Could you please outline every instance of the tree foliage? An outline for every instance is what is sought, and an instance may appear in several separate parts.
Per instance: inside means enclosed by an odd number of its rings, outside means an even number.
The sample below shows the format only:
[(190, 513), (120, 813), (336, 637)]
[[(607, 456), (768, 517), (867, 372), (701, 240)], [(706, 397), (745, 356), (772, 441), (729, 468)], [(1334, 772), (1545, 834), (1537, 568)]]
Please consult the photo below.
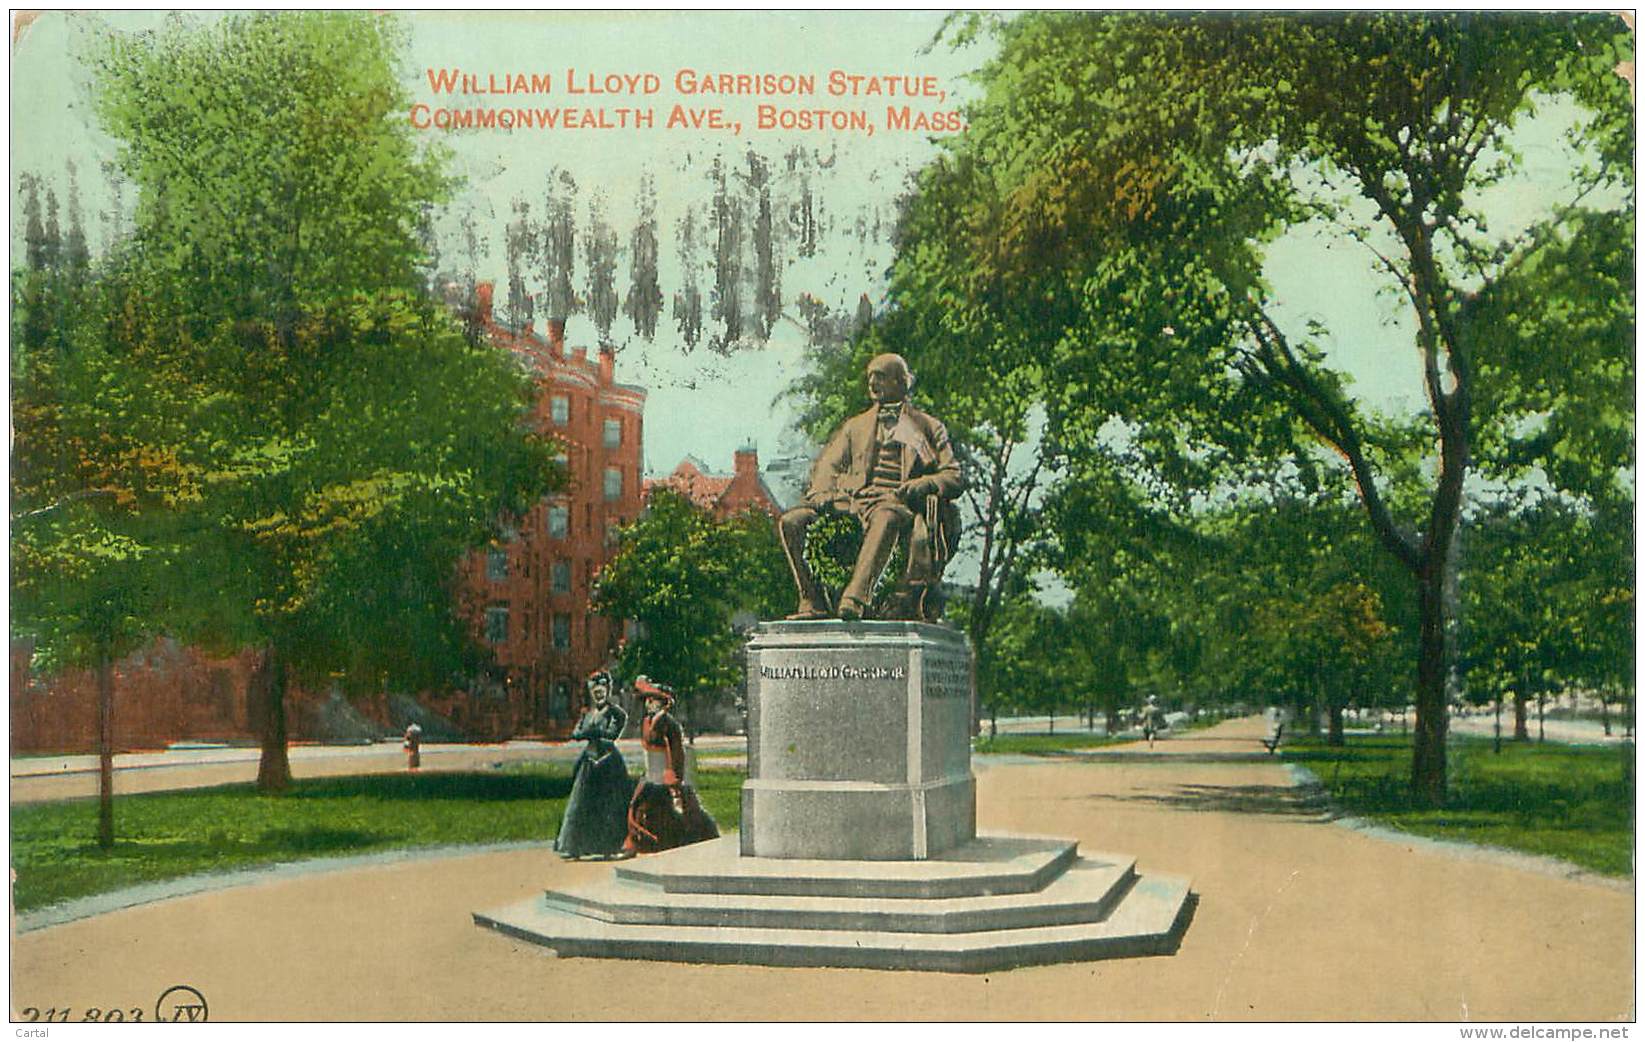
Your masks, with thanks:
[(394, 55), (403, 35), (393, 20), (373, 15), (305, 12), (232, 16), (199, 29), (176, 22), (160, 33), (115, 38), (97, 66), (98, 110), (120, 144), (119, 167), (139, 190), (134, 236), (103, 273), (73, 361), (89, 382), (62, 391), (62, 415), (32, 411), (24, 452), (49, 451), (51, 423), (88, 447), (45, 471), (65, 489), (90, 489), (165, 532), (169, 569), (157, 583), (162, 611), (152, 618), (175, 634), (217, 648), (262, 647), (268, 722), (260, 780), (273, 789), (284, 785), (284, 692), (288, 678), (369, 689), (442, 685), (473, 663), (470, 643), (451, 607), (450, 582), (460, 553), (493, 537), (502, 519), (532, 502), (552, 481), (549, 447), (527, 424), (529, 385), (504, 355), (469, 341), (454, 318), (424, 291), (418, 220), (447, 190), (437, 155), (417, 150), (406, 126)]
[(634, 523), (620, 530), (618, 550), (598, 576), (594, 597), (596, 610), (614, 619), (633, 621), (636, 633), (623, 644), (618, 665), (627, 677), (642, 674), (672, 684), (681, 697), (738, 687), (743, 675), (743, 639), (733, 627), (733, 617), (743, 611), (765, 619), (785, 611), (793, 585), (770, 516), (754, 509), (722, 521), (673, 490), (661, 487), (651, 493), (646, 510)]
[[(1042, 390), (1051, 434), (1070, 454), (1117, 444), (1146, 482), (1185, 503), (1284, 458), (1309, 482), (1334, 465), (1354, 481), (1370, 530), (1407, 573), (1420, 605), (1416, 658), (1418, 721), (1411, 782), (1420, 801), (1443, 800), (1450, 622), (1445, 590), (1473, 447), (1521, 433), (1548, 399), (1609, 394), (1603, 408), (1629, 411), (1618, 398), (1629, 349), (1615, 334), (1632, 323), (1632, 295), (1617, 275), (1597, 287), (1561, 277), (1582, 263), (1617, 274), (1631, 270), (1631, 255), (1604, 247), (1607, 223), (1632, 224), (1632, 173), (1625, 160), (1632, 99), (1613, 68), (1631, 54), (1631, 38), (1617, 19), (1596, 15), (1365, 14), (1200, 16), (1031, 14), (999, 26), (1000, 56), (979, 74), (985, 96), (966, 113), (970, 129), (922, 176), (898, 262), (930, 269), (907, 306), (1022, 331), (1054, 385)], [(1389, 365), (1415, 358), (1428, 399), (1421, 417), (1383, 417), (1358, 398), (1346, 373), (1331, 364), (1329, 330), (1287, 321), (1312, 302), (1280, 298), (1264, 277), (1267, 247), (1286, 231), (1319, 230), (1365, 248), (1375, 275), (1362, 287), (1318, 286), (1320, 293), (1396, 291), (1409, 324), (1375, 332)], [(1525, 169), (1515, 133), (1551, 98), (1574, 109), (1573, 139), (1596, 142), (1571, 163), (1567, 204), (1498, 223), (1488, 198)], [(1602, 367), (1598, 378), (1537, 383), (1523, 350), (1539, 332), (1578, 330)], [(1627, 423), (1611, 417), (1589, 438), (1556, 413), (1546, 425), (1567, 454), (1609, 444)], [(1562, 292), (1557, 306), (1525, 307), (1516, 280)]]

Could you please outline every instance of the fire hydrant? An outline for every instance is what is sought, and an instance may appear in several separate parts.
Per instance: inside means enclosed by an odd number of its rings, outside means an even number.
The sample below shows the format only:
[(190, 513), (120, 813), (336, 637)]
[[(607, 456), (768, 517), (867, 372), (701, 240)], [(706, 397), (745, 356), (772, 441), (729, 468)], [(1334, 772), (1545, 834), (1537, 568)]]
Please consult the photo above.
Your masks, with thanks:
[(420, 766), (420, 748), (422, 729), (417, 723), (411, 723), (406, 730), (404, 736), (403, 746), (407, 754), (408, 770), (417, 770)]

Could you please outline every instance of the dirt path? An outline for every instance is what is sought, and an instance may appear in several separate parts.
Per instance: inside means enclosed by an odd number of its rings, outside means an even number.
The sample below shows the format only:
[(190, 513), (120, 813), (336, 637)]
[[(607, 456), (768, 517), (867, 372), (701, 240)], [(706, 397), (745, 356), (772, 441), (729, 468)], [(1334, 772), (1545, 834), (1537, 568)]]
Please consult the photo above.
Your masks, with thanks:
[[(255, 782), (258, 768), (256, 750), (215, 750), (198, 752), (133, 754), (116, 757), (115, 792), (117, 796)], [(95, 797), (98, 783), (93, 757), (76, 756), (53, 760), (42, 758), (14, 761), (9, 793), (12, 804)], [(493, 745), (453, 744), (424, 745), (420, 769), (427, 771), (462, 771), (484, 769), (508, 762), (549, 760), (571, 764), (580, 752), (582, 743), (515, 742)], [(381, 743), (369, 747), (339, 746), (292, 747), (290, 762), (293, 778), (307, 778), (398, 773), (406, 770), (406, 755), (397, 744)], [(699, 737), (695, 747), (701, 755), (713, 755), (743, 749), (745, 739), (717, 735)], [(625, 738), (619, 745), (630, 762), (639, 757), (639, 741)]]
[[(635, 1020), (908, 1020), (912, 1019), (1215, 1020), (1613, 1020), (1633, 1017), (1633, 894), (1375, 838), (1329, 824), (1299, 798), (1280, 762), (1225, 759), (1252, 750), (1263, 725), (1255, 720), (1226, 724), (1121, 761), (979, 762), (979, 822), (987, 830), (1080, 836), (1085, 850), (1133, 853), (1141, 869), (1191, 875), (1201, 903), (1175, 956), (1021, 969), (986, 976), (653, 964), (564, 958), (473, 926), (469, 916), (604, 867), (561, 863), (542, 849), (329, 873), (167, 901), (17, 936), (11, 950), (13, 1015), (29, 1006), (147, 1008), (172, 984), (189, 983), (207, 996), (213, 1020)], [(632, 1002), (640, 980), (647, 982), (646, 1004)]]

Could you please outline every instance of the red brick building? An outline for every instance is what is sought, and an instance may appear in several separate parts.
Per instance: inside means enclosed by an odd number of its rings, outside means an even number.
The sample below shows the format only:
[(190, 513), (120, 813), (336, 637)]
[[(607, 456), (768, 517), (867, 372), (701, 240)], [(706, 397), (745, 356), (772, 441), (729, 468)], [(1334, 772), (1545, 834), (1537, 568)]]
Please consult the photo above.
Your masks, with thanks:
[(703, 462), (688, 455), (667, 478), (648, 480), (644, 483), (647, 496), (653, 488), (666, 487), (684, 494), (691, 502), (723, 519), (754, 506), (774, 517), (782, 513), (777, 500), (760, 474), (757, 450), (746, 446), (734, 452), (733, 473), (728, 475), (708, 472)]
[(563, 321), (550, 321), (544, 335), (531, 328), (509, 330), (493, 321), (491, 285), (479, 286), (477, 316), (484, 334), (498, 347), (512, 352), (538, 382), (537, 422), (565, 446), (560, 460), (570, 473), (569, 489), (537, 505), (520, 521), (514, 536), (470, 557), (460, 579), (460, 607), (495, 654), (498, 667), (468, 699), (455, 700), (448, 709), (457, 725), (478, 736), (564, 733), (573, 725), (585, 676), (611, 661), (621, 628), (590, 610), (590, 593), (596, 575), (612, 554), (615, 528), (635, 520), (642, 508), (641, 452), (645, 390), (616, 382), (614, 350), (602, 346), (591, 360), (585, 348), (566, 349)]

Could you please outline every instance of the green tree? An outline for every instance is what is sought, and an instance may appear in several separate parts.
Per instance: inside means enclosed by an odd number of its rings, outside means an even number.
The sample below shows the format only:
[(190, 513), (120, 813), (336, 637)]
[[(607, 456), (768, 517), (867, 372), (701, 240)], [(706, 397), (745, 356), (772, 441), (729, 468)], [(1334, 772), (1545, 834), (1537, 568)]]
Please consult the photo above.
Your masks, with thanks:
[(770, 516), (754, 509), (722, 521), (670, 488), (653, 491), (644, 514), (620, 531), (617, 551), (598, 576), (593, 597), (596, 610), (611, 618), (635, 623), (635, 635), (623, 643), (618, 665), (626, 677), (645, 674), (674, 686), (690, 714), (691, 696), (738, 687), (743, 678), (742, 638), (733, 626), (733, 616), (744, 611), (766, 619), (782, 611), (783, 599), (791, 596), (792, 583)]
[(287, 785), (285, 695), (289, 682), (335, 680), (352, 689), (445, 684), (474, 662), (448, 593), (458, 557), (547, 490), (556, 476), (546, 443), (527, 426), (528, 384), (505, 356), (466, 339), (454, 318), (425, 294), (418, 222), (448, 189), (436, 155), (418, 150), (402, 117), (405, 96), (394, 62), (404, 34), (394, 20), (361, 12), (236, 15), (197, 29), (176, 23), (160, 34), (117, 38), (97, 65), (98, 109), (120, 148), (119, 167), (139, 190), (132, 260), (136, 276), (113, 332), (126, 352), (152, 357), (167, 385), (193, 404), (193, 437), (176, 457), (192, 532), (184, 575), (170, 595), (179, 634), (209, 646), (262, 648), (263, 753), (258, 784), (274, 791)]
[(1585, 509), (1549, 492), (1525, 504), (1500, 500), (1468, 521), (1469, 552), (1461, 576), (1467, 623), (1465, 634), (1470, 683), (1496, 698), (1511, 694), (1514, 702), (1513, 739), (1528, 740), (1527, 706), (1563, 689), (1577, 687), (1598, 693), (1607, 709), (1611, 701), (1631, 702), (1633, 667), (1633, 559), (1631, 518)]
[[(178, 395), (151, 357), (130, 355), (108, 333), (129, 293), (129, 274), (117, 260), (94, 272), (76, 251), (47, 250), (33, 235), (45, 235), (32, 211), (26, 220), (26, 258), (12, 274), (11, 401), (11, 635), (31, 647), (31, 667), (53, 674), (75, 666), (93, 668), (98, 683), (96, 748), (100, 759), (98, 841), (103, 848), (113, 845), (114, 661), (159, 632), (163, 622), (163, 588), (178, 574), (179, 548), (187, 533), (174, 509), (189, 485), (178, 465), (178, 448), (188, 442), (197, 411), (187, 395)], [(26, 200), (37, 195), (36, 178), (24, 180)]]
[[(1052, 14), (1017, 18), (1001, 28), (1001, 55), (980, 75), (985, 97), (968, 112), (969, 130), (921, 184), (922, 191), (970, 165), (990, 171), (989, 191), (968, 193), (963, 213), (944, 202), (951, 227), (989, 227), (967, 251), (969, 277), (953, 285), (961, 300), (1014, 296), (1032, 301), (1065, 327), (1047, 366), (1058, 374), (1061, 400), (1075, 405), (1059, 434), (1068, 445), (1087, 445), (1117, 415), (1131, 422), (1130, 445), (1164, 481), (1200, 490), (1260, 456), (1293, 456), (1313, 467), (1330, 458), (1352, 476), (1372, 531), (1407, 573), (1419, 604), (1413, 792), (1422, 803), (1441, 803), (1445, 794), (1446, 676), (1451, 637), (1445, 588), (1471, 455), (1484, 430), (1512, 428), (1523, 412), (1481, 412), (1480, 367), (1513, 359), (1479, 319), (1491, 289), (1570, 236), (1585, 216), (1576, 201), (1602, 199), (1620, 183), (1629, 200), (1596, 209), (1631, 213), (1631, 99), (1614, 67), (1632, 54), (1630, 36), (1614, 17), (1574, 15), (1081, 16)], [(1325, 329), (1288, 333), (1284, 305), (1263, 278), (1264, 245), (1289, 228), (1323, 228), (1366, 247), (1386, 285), (1401, 292), (1411, 326), (1385, 328), (1386, 356), (1418, 358), (1429, 407), (1420, 417), (1389, 423), (1355, 399), (1344, 375), (1327, 364)], [(1539, 102), (1569, 100), (1577, 112), (1573, 137), (1592, 140), (1587, 168), (1573, 165), (1571, 202), (1503, 235), (1486, 216), (1486, 196), (1524, 168), (1514, 132)], [(1402, 510), (1390, 487), (1415, 444), (1428, 458), (1421, 500)], [(1589, 312), (1597, 303), (1578, 285), (1560, 304)], [(1608, 359), (1631, 348), (1596, 337)], [(912, 236), (900, 245), (903, 256), (928, 248)], [(1331, 455), (1306, 450), (1313, 438)]]

